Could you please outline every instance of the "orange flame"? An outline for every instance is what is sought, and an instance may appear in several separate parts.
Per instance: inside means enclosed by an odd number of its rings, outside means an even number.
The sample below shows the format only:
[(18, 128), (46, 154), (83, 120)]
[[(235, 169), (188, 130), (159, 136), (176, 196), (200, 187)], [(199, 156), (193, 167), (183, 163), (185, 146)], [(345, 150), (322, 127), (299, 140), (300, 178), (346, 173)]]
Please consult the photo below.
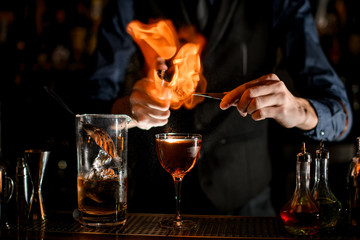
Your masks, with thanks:
[(171, 82), (167, 84), (171, 91), (170, 98), (170, 105), (172, 109), (178, 109), (184, 105), (187, 109), (191, 109), (204, 100), (201, 98), (193, 98), (192, 93), (196, 92), (205, 92), (207, 84), (202, 72), (202, 68), (200, 58), (201, 51), (205, 43), (205, 37), (195, 32), (195, 27), (182, 27), (178, 33), (170, 20), (163, 20), (150, 24), (144, 24), (136, 20), (129, 23), (127, 27), (128, 32), (140, 48), (144, 56), (146, 65), (146, 70), (149, 74), (151, 78), (155, 79), (154, 89), (161, 93), (164, 86), (164, 80), (158, 76), (155, 64), (157, 58), (160, 57), (171, 62), (168, 72), (172, 73)]

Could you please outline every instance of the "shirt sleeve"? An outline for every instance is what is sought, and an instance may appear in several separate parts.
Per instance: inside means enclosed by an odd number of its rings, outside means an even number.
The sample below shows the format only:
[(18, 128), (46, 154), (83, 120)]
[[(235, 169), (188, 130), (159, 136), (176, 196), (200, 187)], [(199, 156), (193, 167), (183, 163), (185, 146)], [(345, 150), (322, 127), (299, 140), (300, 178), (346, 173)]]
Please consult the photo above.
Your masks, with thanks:
[(97, 48), (95, 54), (96, 61), (95, 66), (95, 70), (88, 82), (88, 90), (90, 99), (111, 102), (118, 97), (124, 82), (126, 70), (131, 58), (135, 51), (135, 46), (130, 35), (127, 33), (126, 28), (128, 24), (134, 17), (133, 1), (129, 0), (111, 0), (107, 5), (104, 11), (101, 26), (99, 27)]
[(306, 0), (280, 0), (275, 2), (274, 7), (273, 32), (281, 46), (284, 57), (286, 68), (294, 82), (294, 86), (300, 97), (306, 98), (314, 108), (317, 114), (319, 120), (317, 126), (313, 129), (309, 131), (301, 131), (302, 134), (315, 140), (334, 141), (339, 141), (345, 138), (348, 134), (352, 125), (352, 113), (345, 86), (329, 63), (321, 47), (309, 2)]

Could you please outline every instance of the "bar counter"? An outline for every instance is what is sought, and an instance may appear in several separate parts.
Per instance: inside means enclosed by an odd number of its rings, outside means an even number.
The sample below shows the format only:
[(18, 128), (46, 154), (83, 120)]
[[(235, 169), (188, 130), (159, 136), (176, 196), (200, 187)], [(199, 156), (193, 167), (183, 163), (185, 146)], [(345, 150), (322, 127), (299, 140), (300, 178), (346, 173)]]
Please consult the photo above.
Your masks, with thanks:
[(128, 213), (126, 227), (91, 228), (83, 226), (73, 219), (71, 213), (64, 213), (51, 216), (45, 221), (29, 223), (20, 228), (10, 223), (10, 230), (2, 227), (0, 237), (1, 240), (24, 239), (30, 240), (37, 239), (87, 239), (92, 240), (100, 239), (104, 240), (111, 239), (138, 239), (142, 240), (165, 239), (185, 239), (189, 240), (194, 239), (360, 239), (348, 231), (341, 230), (337, 229), (331, 233), (321, 233), (311, 236), (297, 236), (287, 233), (279, 217), (255, 217), (204, 215), (184, 215), (184, 217), (189, 218), (197, 223), (197, 227), (190, 230), (181, 230), (161, 228), (158, 223), (159, 221), (174, 215), (161, 214)]

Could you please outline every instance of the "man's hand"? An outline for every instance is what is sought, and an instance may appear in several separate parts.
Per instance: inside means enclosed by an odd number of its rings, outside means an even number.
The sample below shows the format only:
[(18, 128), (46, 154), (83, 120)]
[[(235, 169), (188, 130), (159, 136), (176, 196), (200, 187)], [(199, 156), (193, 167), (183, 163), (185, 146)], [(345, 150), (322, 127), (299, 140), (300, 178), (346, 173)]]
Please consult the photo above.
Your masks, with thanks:
[[(113, 105), (112, 109), (112, 113), (121, 113), (129, 115), (133, 120), (129, 123), (129, 128), (136, 127), (147, 130), (153, 127), (163, 126), (163, 125), (167, 124), (170, 113), (170, 89), (165, 87), (158, 89), (155, 88), (155, 80), (151, 78), (143, 78), (135, 83), (130, 96), (117, 99)], [(167, 69), (164, 59), (158, 58), (156, 62), (156, 69), (166, 71)]]
[(244, 117), (248, 114), (256, 121), (262, 120), (266, 118), (272, 118), (284, 127), (288, 128), (297, 127), (303, 130), (309, 130), (315, 128), (318, 122), (318, 118), (315, 111), (308, 101), (305, 99), (293, 96), (282, 81), (274, 74), (269, 74), (239, 86), (231, 91), (225, 96), (220, 104), (220, 108), (224, 110), (232, 106), (236, 106), (240, 114)]
[(170, 106), (169, 89), (164, 88), (162, 93), (156, 94), (152, 94), (154, 89), (155, 84), (153, 80), (149, 78), (145, 78), (136, 82), (136, 83), (130, 96), (129, 100), (131, 108), (131, 114), (136, 122), (136, 126), (142, 129), (149, 129), (152, 127), (162, 126), (167, 124), (170, 113)]

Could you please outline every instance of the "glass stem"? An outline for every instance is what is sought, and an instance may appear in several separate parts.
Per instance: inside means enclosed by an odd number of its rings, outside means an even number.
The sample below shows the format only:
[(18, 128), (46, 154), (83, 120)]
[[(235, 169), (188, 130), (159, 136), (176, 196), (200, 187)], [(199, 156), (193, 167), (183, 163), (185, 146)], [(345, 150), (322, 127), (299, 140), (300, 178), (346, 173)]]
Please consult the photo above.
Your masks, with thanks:
[(176, 210), (176, 217), (175, 221), (176, 221), (178, 225), (182, 220), (180, 213), (181, 197), (181, 190), (182, 178), (180, 178), (174, 177), (175, 192)]

